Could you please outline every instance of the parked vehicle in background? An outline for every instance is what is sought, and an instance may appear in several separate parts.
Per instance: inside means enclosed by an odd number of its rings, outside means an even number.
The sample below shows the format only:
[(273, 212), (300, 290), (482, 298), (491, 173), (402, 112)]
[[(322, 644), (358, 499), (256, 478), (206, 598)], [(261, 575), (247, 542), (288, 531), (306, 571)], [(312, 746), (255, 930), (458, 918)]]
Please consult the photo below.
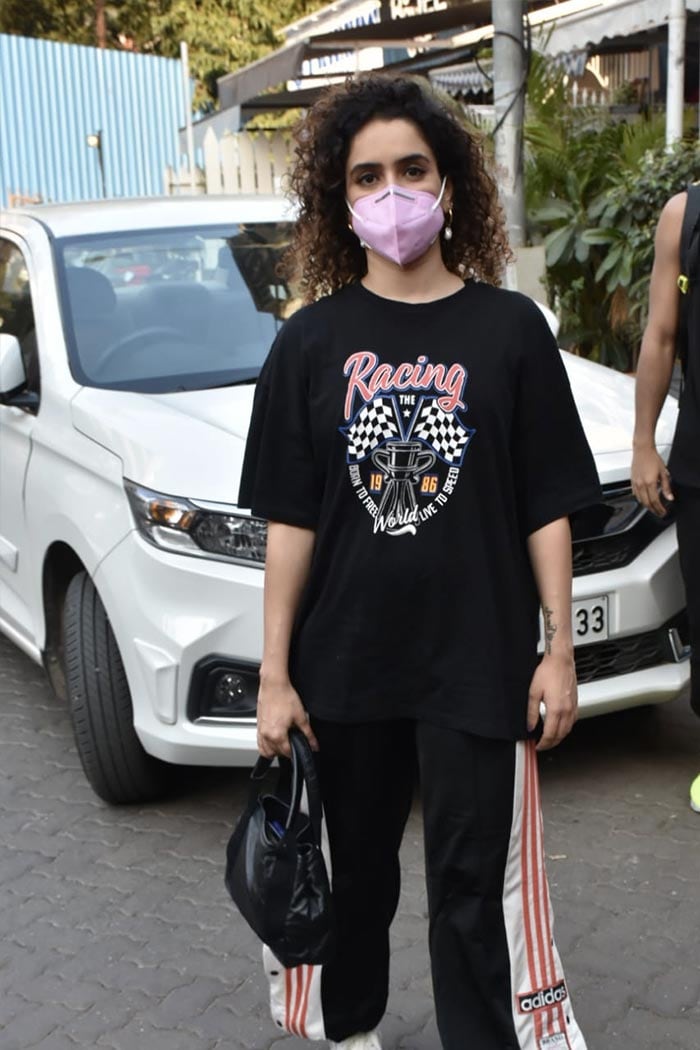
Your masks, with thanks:
[[(236, 507), (238, 481), (256, 379), (275, 334), (299, 301), (275, 271), (289, 238), (292, 218), (281, 199), (203, 197), (47, 206), (4, 213), (0, 236), (0, 630), (46, 669), (52, 688), (70, 705), (79, 756), (97, 795), (112, 803), (148, 800), (164, 791), (173, 764), (250, 765), (256, 753), (254, 718), (262, 637), (262, 588), (267, 526)], [(629, 486), (633, 408), (633, 381), (596, 364), (563, 354), (604, 488), (604, 503), (574, 516), (574, 630), (582, 716), (675, 698), (688, 679), (684, 605), (673, 522), (656, 520), (635, 502)], [(669, 401), (659, 422), (659, 445), (668, 452), (676, 413)]]

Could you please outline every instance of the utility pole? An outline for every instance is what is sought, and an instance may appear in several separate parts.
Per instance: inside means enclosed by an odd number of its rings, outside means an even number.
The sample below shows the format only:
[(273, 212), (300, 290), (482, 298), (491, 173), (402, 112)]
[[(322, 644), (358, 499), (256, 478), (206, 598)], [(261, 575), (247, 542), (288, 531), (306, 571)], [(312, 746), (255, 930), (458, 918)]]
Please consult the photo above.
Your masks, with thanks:
[(665, 141), (667, 147), (680, 140), (683, 134), (684, 68), (686, 28), (686, 9), (685, 0), (670, 0), (668, 27), (667, 85), (666, 106), (666, 128)]
[[(493, 49), (493, 85), (495, 120), (495, 154), (499, 187), (504, 208), (511, 247), (516, 250), (525, 243), (525, 214), (523, 172), (523, 129), (526, 68), (523, 27), (523, 19), (526, 12), (526, 0), (492, 0), (491, 7), (494, 30)], [(515, 273), (509, 272), (507, 282), (512, 288), (515, 284)]]

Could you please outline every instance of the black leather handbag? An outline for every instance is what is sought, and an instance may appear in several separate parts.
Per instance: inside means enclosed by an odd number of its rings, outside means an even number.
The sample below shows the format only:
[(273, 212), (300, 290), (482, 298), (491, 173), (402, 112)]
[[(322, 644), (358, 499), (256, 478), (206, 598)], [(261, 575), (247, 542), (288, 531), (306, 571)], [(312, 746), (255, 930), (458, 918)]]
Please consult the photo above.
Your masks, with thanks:
[[(314, 757), (306, 737), (294, 728), (289, 734), (292, 756), (291, 764), (282, 759), (274, 793), (264, 794), (264, 783), (273, 760), (260, 757), (251, 774), (248, 805), (238, 822), (228, 843), (225, 882), (230, 895), (247, 923), (286, 968), (307, 964), (317, 965), (327, 962), (332, 955), (334, 932), (331, 890), (322, 848), (322, 806)], [(305, 786), (309, 814), (300, 809)]]

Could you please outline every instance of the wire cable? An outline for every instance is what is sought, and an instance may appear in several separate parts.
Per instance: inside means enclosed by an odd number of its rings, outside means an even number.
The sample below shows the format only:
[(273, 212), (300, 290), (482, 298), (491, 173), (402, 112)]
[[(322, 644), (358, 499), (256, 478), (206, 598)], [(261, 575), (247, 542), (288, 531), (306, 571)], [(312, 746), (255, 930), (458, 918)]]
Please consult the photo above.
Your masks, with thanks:
[[(512, 93), (512, 97), (507, 107), (489, 134), (493, 138), (501, 128), (517, 103), (527, 95), (527, 84), (531, 67), (532, 46), (530, 21), (526, 12), (523, 17), (524, 39), (519, 38), (513, 34), (499, 30), (494, 32), (494, 37), (499, 36), (506, 37), (516, 42), (523, 52), (526, 59), (522, 80), (517, 89)], [(491, 83), (494, 78), (490, 77)]]

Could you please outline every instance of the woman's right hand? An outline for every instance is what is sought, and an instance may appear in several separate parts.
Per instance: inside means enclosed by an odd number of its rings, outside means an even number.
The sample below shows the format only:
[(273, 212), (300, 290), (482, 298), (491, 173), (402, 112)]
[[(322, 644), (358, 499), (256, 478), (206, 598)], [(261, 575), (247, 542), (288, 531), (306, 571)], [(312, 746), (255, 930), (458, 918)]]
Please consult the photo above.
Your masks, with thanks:
[(278, 755), (292, 757), (288, 735), (290, 729), (295, 726), (301, 730), (307, 738), (312, 749), (318, 750), (319, 746), (312, 729), (308, 715), (298, 694), (288, 679), (275, 681), (261, 678), (257, 707), (257, 740), (259, 753), (268, 759)]
[(634, 450), (631, 472), (632, 487), (634, 495), (638, 502), (658, 516), (665, 517), (666, 509), (663, 504), (662, 497), (669, 502), (674, 500), (669, 470), (654, 446)]

